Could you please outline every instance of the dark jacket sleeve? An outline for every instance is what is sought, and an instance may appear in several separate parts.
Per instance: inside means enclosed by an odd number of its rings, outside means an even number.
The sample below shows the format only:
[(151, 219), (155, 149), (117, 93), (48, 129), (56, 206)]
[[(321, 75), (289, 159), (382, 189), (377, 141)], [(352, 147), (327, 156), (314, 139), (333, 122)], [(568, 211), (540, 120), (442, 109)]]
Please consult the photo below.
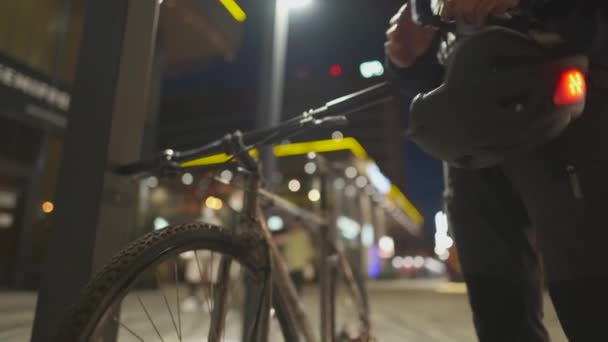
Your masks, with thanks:
[(394, 65), (387, 56), (386, 61), (387, 77), (399, 90), (404, 95), (411, 98), (420, 93), (427, 92), (439, 86), (443, 79), (444, 73), (444, 67), (440, 65), (437, 59), (437, 53), (440, 39), (439, 38), (434, 41), (432, 46), (423, 56), (419, 57), (415, 64), (408, 68), (400, 68)]
[(599, 58), (604, 58), (608, 57), (608, 51), (606, 44), (608, 41), (608, 1), (603, 0), (521, 0), (519, 7), (526, 11), (542, 22), (545, 29), (558, 33), (563, 37), (573, 51), (586, 53)]

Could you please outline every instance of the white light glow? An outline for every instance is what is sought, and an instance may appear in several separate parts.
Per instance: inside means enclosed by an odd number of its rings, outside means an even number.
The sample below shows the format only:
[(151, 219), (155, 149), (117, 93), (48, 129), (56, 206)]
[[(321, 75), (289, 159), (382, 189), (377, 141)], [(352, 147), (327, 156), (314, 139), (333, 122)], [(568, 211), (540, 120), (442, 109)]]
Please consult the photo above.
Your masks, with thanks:
[(312, 0), (279, 0), (282, 4), (287, 6), (290, 9), (297, 9), (309, 6), (312, 2)]
[(345, 180), (342, 178), (338, 178), (334, 180), (334, 183), (333, 183), (336, 190), (340, 190), (344, 189), (345, 185)]
[(439, 256), (441, 260), (446, 260), (440, 257), (445, 256), (446, 252), (449, 256), (448, 250), (453, 247), (454, 241), (448, 234), (448, 222), (447, 215), (440, 210), (435, 216), (436, 233), (434, 237), (435, 239), (435, 254)]
[(220, 175), (220, 178), (225, 181), (228, 182), (230, 182), (231, 181), (233, 177), (233, 173), (229, 170), (223, 170)]
[(317, 169), (317, 167), (315, 163), (313, 162), (307, 162), (304, 167), (304, 169), (307, 174), (314, 174)]
[(425, 259), (425, 263), (424, 267), (428, 270), (435, 273), (440, 274), (444, 273), (446, 270), (446, 265), (441, 262), (433, 258), (429, 257), (428, 257), (426, 258)]
[(184, 185), (190, 185), (192, 184), (194, 179), (193, 180), (193, 175), (190, 173), (187, 172), (182, 175), (181, 180)]
[(448, 231), (448, 223), (447, 216), (444, 212), (440, 211), (436, 213), (435, 218), (436, 231), (439, 233), (447, 233)]
[(148, 187), (153, 188), (157, 186), (158, 186), (159, 182), (157, 177), (151, 176), (152, 177), (148, 177), (145, 181), (145, 183)]
[(169, 224), (169, 223), (165, 218), (161, 217), (156, 217), (153, 222), (154, 228), (155, 230), (159, 230), (164, 228), (168, 226)]
[(391, 264), (392, 262), (392, 266), (396, 269), (400, 269), (399, 268), (403, 267), (403, 258), (399, 256), (397, 256), (393, 258)]
[(371, 61), (365, 62), (360, 64), (360, 73), (363, 78), (369, 79), (369, 78), (382, 76), (384, 73), (384, 68), (383, 64), (379, 61), (377, 60), (373, 60), (375, 61)]
[(412, 268), (414, 265), (414, 258), (410, 256), (406, 256), (403, 260), (403, 267), (408, 268)]
[(284, 228), (284, 222), (282, 218), (278, 216), (270, 216), (267, 221), (268, 228), (272, 231), (278, 231)]
[(384, 236), (379, 239), (379, 240), (378, 244), (381, 252), (381, 256), (385, 258), (393, 257), (394, 253), (394, 241), (392, 237), (388, 236)]
[(422, 268), (424, 265), (425, 261), (423, 257), (421, 256), (416, 256), (414, 259), (414, 267), (417, 268)]
[(5, 229), (10, 228), (13, 224), (14, 220), (14, 216), (10, 213), (0, 213), (0, 229)]
[(449, 251), (445, 250), (447, 251), (445, 251), (439, 255), (439, 259), (443, 261), (445, 261), (449, 259), (450, 255)]
[(308, 198), (311, 202), (315, 202), (319, 201), (321, 196), (319, 191), (315, 189), (313, 189), (308, 192)]
[(436, 233), (435, 236), (435, 247), (441, 250), (446, 250), (452, 247), (454, 243), (452, 238), (445, 234)]
[(288, 183), (288, 189), (293, 192), (296, 192), (300, 190), (301, 188), (301, 183), (296, 179), (291, 179)]
[(378, 191), (383, 194), (387, 194), (390, 192), (391, 184), (390, 180), (382, 173), (376, 163), (371, 163), (366, 166), (366, 171), (370, 182), (373, 187)]
[(346, 186), (344, 192), (347, 197), (351, 198), (356, 196), (357, 190), (355, 186), (348, 184), (350, 185)]
[(357, 238), (361, 230), (359, 223), (345, 216), (339, 216), (336, 221), (336, 225), (340, 230), (345, 238), (353, 240)]
[(356, 178), (355, 183), (359, 188), (364, 188), (367, 184), (368, 182), (366, 177), (364, 176), (360, 176)]
[(351, 166), (350, 166), (345, 169), (345, 176), (350, 179), (352, 179), (356, 177), (357, 175), (357, 170), (355, 167)]
[(17, 201), (18, 197), (16, 192), (12, 191), (8, 191), (0, 190), (0, 208), (11, 209), (15, 208), (17, 205)]
[(361, 234), (361, 241), (363, 245), (363, 246), (368, 247), (372, 245), (374, 241), (374, 228), (372, 224), (367, 223), (363, 225), (363, 226)]
[(309, 159), (315, 159), (316, 157), (316, 153), (314, 152), (308, 152), (307, 157)]
[(338, 141), (343, 139), (344, 137), (342, 132), (340, 131), (334, 131), (331, 136), (332, 139)]

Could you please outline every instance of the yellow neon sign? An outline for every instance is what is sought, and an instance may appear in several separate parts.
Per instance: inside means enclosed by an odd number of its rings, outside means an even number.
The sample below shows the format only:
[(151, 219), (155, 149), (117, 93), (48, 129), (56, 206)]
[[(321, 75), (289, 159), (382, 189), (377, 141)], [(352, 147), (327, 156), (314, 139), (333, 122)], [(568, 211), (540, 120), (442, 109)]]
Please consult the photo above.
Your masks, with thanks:
[[(206, 166), (227, 163), (233, 156), (225, 153), (221, 153), (185, 162), (181, 164), (180, 163), (180, 167), (184, 168)], [(258, 157), (258, 149), (252, 149), (248, 152), (251, 157), (256, 158)]]
[(241, 7), (233, 0), (219, 0), (222, 4), (235, 20), (239, 22), (243, 22), (247, 19), (247, 15)]
[[(335, 140), (331, 139), (280, 145), (275, 146), (273, 150), (274, 155), (278, 157), (282, 157), (302, 155), (312, 152), (318, 153), (339, 151), (344, 150), (349, 150), (355, 157), (363, 159), (368, 156), (365, 150), (355, 138), (348, 137), (343, 139)], [(181, 164), (181, 168), (203, 166), (226, 163), (233, 157), (224, 153), (214, 155), (185, 162)], [(256, 158), (259, 155), (257, 149), (252, 149), (249, 152), (252, 157)]]
[(306, 154), (310, 152), (320, 153), (327, 152), (331, 152), (343, 150), (350, 150), (355, 157), (363, 159), (367, 157), (367, 153), (365, 150), (355, 138), (349, 137), (337, 140), (331, 139), (297, 143), (274, 146), (274, 152), (275, 156), (280, 157), (299, 155)]
[[(276, 157), (283, 157), (300, 155), (304, 155), (310, 152), (321, 153), (349, 150), (356, 158), (364, 159), (368, 157), (367, 152), (355, 138), (349, 137), (340, 139), (330, 139), (279, 145), (274, 147), (273, 152)], [(424, 221), (421, 214), (417, 209), (401, 191), (397, 186), (391, 184), (390, 190), (387, 196), (395, 202), (397, 206), (403, 210), (416, 224), (420, 224)], [(224, 153), (214, 155), (185, 162), (180, 165), (183, 168), (205, 166), (226, 163), (233, 157)], [(253, 149), (248, 152), (254, 158), (258, 158), (258, 149)]]
[(417, 209), (401, 191), (398, 187), (393, 184), (388, 195), (388, 197), (392, 199), (416, 224), (422, 224), (423, 220), (423, 216), (421, 214)]

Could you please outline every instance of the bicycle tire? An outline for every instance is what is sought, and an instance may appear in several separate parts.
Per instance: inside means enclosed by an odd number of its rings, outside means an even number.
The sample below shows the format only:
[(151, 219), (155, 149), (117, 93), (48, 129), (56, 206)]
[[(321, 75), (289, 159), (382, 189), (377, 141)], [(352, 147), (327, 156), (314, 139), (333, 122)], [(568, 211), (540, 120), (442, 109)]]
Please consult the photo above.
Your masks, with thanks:
[[(256, 276), (269, 278), (270, 262), (266, 242), (262, 236), (254, 231), (240, 233), (238, 234), (228, 229), (201, 223), (191, 223), (169, 227), (149, 233), (134, 241), (110, 260), (93, 278), (86, 286), (70, 310), (60, 329), (58, 336), (54, 341), (61, 342), (87, 341), (101, 318), (117, 300), (121, 300), (139, 274), (148, 267), (188, 249), (206, 248), (232, 257)], [(258, 315), (270, 315), (270, 311), (256, 315), (257, 320), (264, 322), (264, 318)], [(281, 311), (276, 313), (281, 316)]]

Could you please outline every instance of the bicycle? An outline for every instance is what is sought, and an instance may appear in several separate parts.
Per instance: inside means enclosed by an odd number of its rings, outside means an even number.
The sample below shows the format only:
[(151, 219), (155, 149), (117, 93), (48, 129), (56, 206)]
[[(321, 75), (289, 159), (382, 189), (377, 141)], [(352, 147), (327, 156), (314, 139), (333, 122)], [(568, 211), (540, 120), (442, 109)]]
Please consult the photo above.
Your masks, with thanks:
[[(235, 335), (238, 341), (274, 341), (281, 336), (286, 341), (317, 341), (311, 322), (300, 303), (284, 262), (268, 228), (260, 203), (262, 199), (314, 224), (320, 241), (319, 262), (321, 341), (373, 341), (368, 305), (363, 283), (355, 277), (347, 258), (335, 242), (335, 234), (328, 218), (302, 209), (261, 188), (260, 163), (249, 154), (253, 148), (277, 143), (304, 131), (331, 124), (343, 124), (347, 114), (383, 101), (392, 95), (392, 88), (383, 83), (329, 102), (320, 108), (308, 111), (275, 127), (243, 134), (238, 131), (196, 149), (180, 152), (165, 150), (158, 159), (119, 167), (117, 172), (123, 175), (138, 175), (144, 173), (159, 175), (174, 175), (186, 171), (187, 162), (219, 153), (226, 153), (227, 159), (221, 166), (231, 165), (243, 179), (244, 198), (242, 211), (237, 225), (231, 229), (197, 222), (167, 227), (144, 235), (127, 246), (93, 277), (75, 303), (61, 328), (57, 341), (104, 341), (120, 339), (142, 341), (149, 338), (164, 341), (166, 337), (183, 341), (185, 329), (201, 329), (208, 341), (227, 341), (226, 334)], [(203, 322), (201, 315), (186, 315), (180, 307), (180, 261), (186, 254), (194, 259), (201, 278), (209, 284), (203, 304), (210, 318)], [(356, 316), (357, 326), (349, 331), (336, 329), (336, 292), (341, 278), (344, 282), (350, 301), (356, 307), (350, 313)], [(130, 322), (135, 307), (146, 316), (146, 336)], [(171, 279), (171, 286), (154, 286), (148, 291), (140, 282), (151, 282), (161, 284), (161, 280)], [(321, 209), (327, 206), (325, 185), (321, 184)], [(166, 309), (161, 319), (154, 319), (151, 314), (160, 308)], [(175, 293), (176, 309), (171, 308), (168, 292)], [(151, 300), (152, 292), (158, 292), (158, 296)], [(244, 279), (235, 282), (235, 275)], [(121, 310), (122, 305), (133, 310)], [(236, 292), (245, 292), (239, 297)]]

